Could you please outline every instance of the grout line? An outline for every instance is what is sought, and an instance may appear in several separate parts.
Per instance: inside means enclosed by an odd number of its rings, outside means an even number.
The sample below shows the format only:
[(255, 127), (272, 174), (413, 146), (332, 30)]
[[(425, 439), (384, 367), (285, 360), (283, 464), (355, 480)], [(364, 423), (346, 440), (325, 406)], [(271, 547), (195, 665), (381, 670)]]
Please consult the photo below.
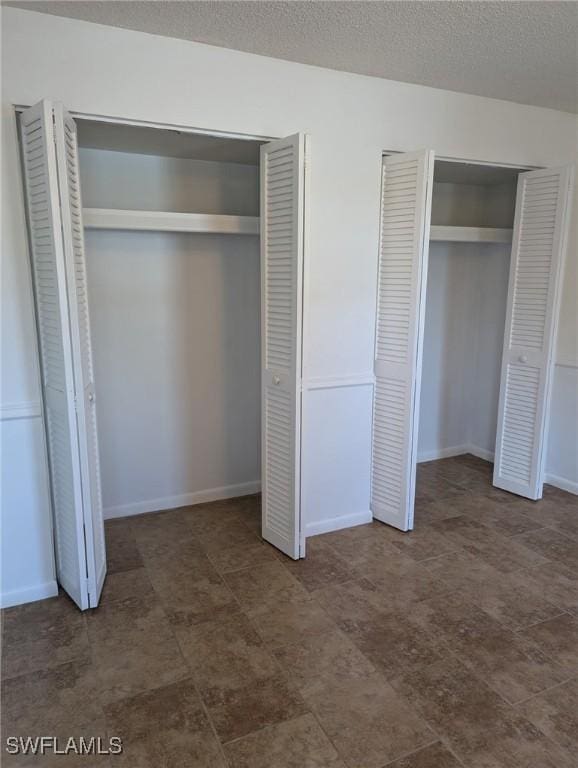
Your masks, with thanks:
[[(239, 607), (241, 611), (260, 639), (266, 652), (270, 655), (283, 678), (288, 684), (290, 688), (293, 688), (293, 684), (289, 676), (279, 661), (272, 648), (266, 642), (259, 631), (257, 626), (241, 602), (227, 585)], [(309, 703), (300, 690), (295, 688), (298, 694), (308, 709), (308, 713), (312, 715), (321, 731), (325, 736), (335, 751), (339, 758), (344, 760), (339, 750), (330, 736), (325, 729), (316, 713), (312, 710)], [(317, 599), (311, 594), (307, 595), (328, 618), (337, 630), (341, 631), (331, 616), (329, 616)], [(294, 578), (289, 569), (285, 566), (283, 562), (279, 561), (288, 573)], [(272, 727), (275, 725), (279, 725), (287, 720), (266, 727)], [(264, 728), (251, 732), (256, 733)], [(306, 713), (304, 713), (298, 717), (303, 717)], [(297, 718), (291, 718), (292, 721)], [(246, 734), (247, 737), (252, 734)]]
[(440, 738), (438, 737), (431, 741), (419, 747), (408, 752), (403, 753), (395, 757), (390, 761), (384, 764), (381, 768), (387, 768), (392, 765), (393, 765), (399, 761), (418, 754), (423, 750), (428, 748), (440, 742)]
[[(248, 733), (223, 743), (224, 747), (235, 744), (248, 738), (287, 723), (293, 722), (301, 718), (313, 713), (308, 711), (285, 720), (274, 723), (269, 723)], [(271, 768), (275, 768), (272, 765)]]
[(524, 699), (518, 701), (513, 705), (517, 708), (522, 706), (528, 702), (533, 700), (561, 687), (574, 680), (578, 679), (578, 674), (574, 674), (562, 681), (540, 691)]
[[(560, 608), (560, 613), (554, 615), (546, 619), (542, 619), (532, 623), (519, 628), (511, 630), (515, 635), (520, 635), (527, 630), (540, 625), (559, 618), (564, 615), (573, 616), (566, 610)], [(553, 607), (559, 607), (553, 603)], [(555, 661), (557, 659), (552, 659)]]

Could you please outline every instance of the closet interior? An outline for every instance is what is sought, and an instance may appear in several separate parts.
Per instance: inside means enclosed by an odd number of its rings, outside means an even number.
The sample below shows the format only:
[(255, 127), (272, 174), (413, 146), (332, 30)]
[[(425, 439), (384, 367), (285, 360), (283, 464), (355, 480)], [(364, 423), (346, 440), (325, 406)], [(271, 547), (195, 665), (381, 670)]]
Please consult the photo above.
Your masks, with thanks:
[(518, 169), (487, 166), (435, 160), (426, 299), (418, 447), (418, 462), (469, 452), (490, 460), (494, 457), (509, 276), (511, 243), (515, 209)]
[(96, 387), (104, 517), (120, 516), (195, 503), (210, 498), (256, 492), (260, 482), (260, 299), (259, 160), (260, 142), (172, 130), (77, 119), (91, 329)]

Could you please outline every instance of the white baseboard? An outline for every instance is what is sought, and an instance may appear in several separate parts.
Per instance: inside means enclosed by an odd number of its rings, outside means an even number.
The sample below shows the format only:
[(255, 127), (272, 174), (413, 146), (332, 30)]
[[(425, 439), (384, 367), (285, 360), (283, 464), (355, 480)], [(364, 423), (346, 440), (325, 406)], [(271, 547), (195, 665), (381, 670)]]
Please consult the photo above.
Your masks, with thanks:
[[(460, 455), (468, 453), (489, 462), (494, 462), (494, 452), (471, 444), (467, 445), (426, 452), (418, 455), (418, 463)], [(573, 494), (578, 495), (578, 482), (546, 472), (544, 482), (550, 485)]]
[(369, 523), (371, 522), (373, 518), (371, 510), (345, 515), (311, 523), (307, 523), (305, 527), (306, 538), (308, 537)]
[(448, 458), (464, 454), (470, 452), (470, 445), (460, 445), (441, 449), (437, 449), (418, 453), (417, 462), (421, 463), (446, 458)]
[(141, 501), (128, 504), (104, 508), (104, 518), (109, 519), (136, 515), (214, 501), (258, 493), (261, 489), (260, 480), (179, 495)]
[(58, 586), (56, 580), (44, 583), (27, 588), (5, 592), (0, 595), (0, 607), (3, 608), (19, 605), (57, 596), (58, 592)]
[(494, 451), (493, 451), (473, 445), (468, 445), (466, 452), (486, 461), (493, 463), (494, 459)]
[(553, 474), (546, 473), (544, 482), (550, 485), (573, 494), (578, 495), (578, 482), (573, 481)]
[(471, 454), (484, 460), (492, 462), (494, 458), (494, 452), (471, 444), (466, 444), (457, 446), (423, 452), (418, 455), (417, 462), (420, 463), (467, 454)]

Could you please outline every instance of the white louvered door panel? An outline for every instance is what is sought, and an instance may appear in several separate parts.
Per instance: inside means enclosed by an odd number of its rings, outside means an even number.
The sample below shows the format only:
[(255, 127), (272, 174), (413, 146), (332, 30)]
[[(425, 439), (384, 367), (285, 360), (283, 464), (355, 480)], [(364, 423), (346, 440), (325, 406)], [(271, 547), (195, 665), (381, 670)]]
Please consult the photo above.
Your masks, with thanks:
[(59, 198), (52, 105), (44, 101), (21, 114), (21, 139), (37, 322), (43, 390), (44, 413), (50, 472), (57, 574), (59, 583), (82, 610), (88, 607), (86, 552), (84, 541), (82, 483), (74, 397), (75, 393), (65, 265)]
[(413, 528), (413, 521), (423, 333), (433, 172), (433, 151), (415, 152), (383, 158), (380, 247), (379, 251), (376, 323), (371, 506), (374, 518), (405, 531)]
[(304, 554), (301, 539), (300, 496), (301, 396), (302, 294), (304, 217), (305, 138), (302, 134), (262, 145), (261, 150), (261, 288), (262, 360), (262, 537), (295, 560)]
[(573, 173), (570, 167), (531, 172), (520, 175), (518, 182), (501, 379), (493, 485), (531, 499), (541, 498), (556, 327), (559, 306), (562, 269), (567, 237)]
[(89, 314), (81, 196), (79, 177), (77, 135), (75, 121), (58, 103), (54, 108), (55, 120), (56, 149), (65, 259), (67, 274), (73, 367), (77, 394), (77, 418), (81, 467), (89, 600), (89, 608), (97, 607), (106, 573), (106, 556), (97, 428), (94, 377)]

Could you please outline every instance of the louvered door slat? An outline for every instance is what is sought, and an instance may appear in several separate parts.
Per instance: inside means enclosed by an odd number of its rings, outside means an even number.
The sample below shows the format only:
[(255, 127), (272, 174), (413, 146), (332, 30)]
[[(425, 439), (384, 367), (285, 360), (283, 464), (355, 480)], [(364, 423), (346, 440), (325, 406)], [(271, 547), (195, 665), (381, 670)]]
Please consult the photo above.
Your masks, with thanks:
[(69, 306), (74, 369), (77, 393), (79, 450), (83, 480), (83, 496), (89, 601), (90, 607), (97, 607), (106, 573), (106, 556), (96, 413), (96, 406), (89, 313), (80, 185), (79, 181), (76, 124), (60, 104), (55, 109), (56, 144), (63, 229), (63, 236), (69, 293)]
[(381, 222), (376, 319), (372, 470), (372, 511), (375, 518), (403, 530), (412, 529), (415, 488), (415, 471), (421, 367), (421, 357), (433, 171), (433, 153), (425, 151), (384, 158), (383, 165)]
[(301, 355), (304, 175), (304, 136), (299, 135), (261, 146), (261, 264), (262, 312), (262, 536), (294, 560), (302, 555), (300, 506)]
[(33, 270), (43, 393), (44, 413), (50, 473), (57, 577), (62, 587), (81, 608), (88, 608), (88, 593), (86, 579), (86, 553), (84, 541), (82, 487), (75, 405), (75, 387), (64, 252), (52, 104), (43, 102), (22, 113), (20, 124), (24, 175), (26, 190), (32, 266)]
[(550, 395), (555, 334), (559, 300), (561, 271), (566, 242), (572, 172), (568, 167), (527, 173), (519, 176), (510, 272), (507, 317), (505, 330), (493, 485), (532, 499), (539, 499), (542, 494), (546, 431)]

